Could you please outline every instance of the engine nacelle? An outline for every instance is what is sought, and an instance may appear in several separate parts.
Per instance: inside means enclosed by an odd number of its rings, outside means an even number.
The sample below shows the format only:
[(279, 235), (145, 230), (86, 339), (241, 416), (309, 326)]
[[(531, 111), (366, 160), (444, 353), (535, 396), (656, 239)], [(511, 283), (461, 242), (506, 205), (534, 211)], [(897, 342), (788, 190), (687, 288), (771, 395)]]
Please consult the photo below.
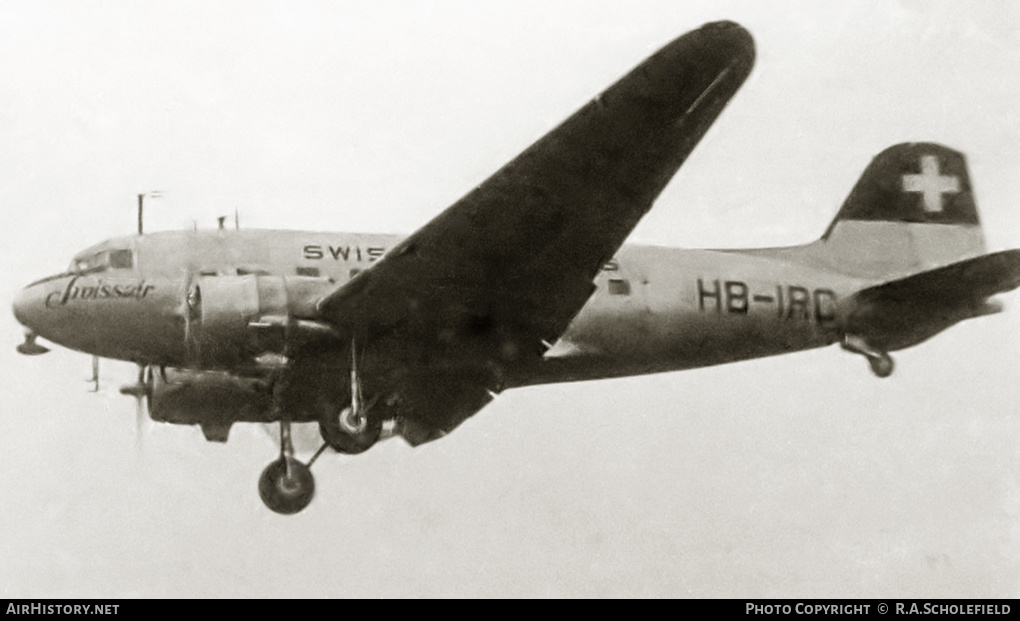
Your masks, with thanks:
[(230, 426), (235, 422), (271, 422), (274, 418), (271, 395), (267, 384), (257, 379), (240, 377), (224, 372), (194, 371), (168, 369), (162, 372), (157, 371), (153, 374), (152, 383), (148, 397), (149, 415), (155, 421), (175, 424), (200, 425), (207, 438), (212, 441), (226, 441)]
[(149, 395), (149, 415), (155, 421), (179, 424), (189, 424), (247, 422), (269, 422), (273, 421), (272, 400), (269, 388), (265, 381), (255, 378), (247, 378), (220, 371), (197, 371), (167, 368), (165, 372), (155, 370)]
[(186, 336), (188, 352), (193, 364), (203, 367), (237, 368), (273, 356), (285, 356), (290, 346), (299, 341), (306, 342), (311, 339), (337, 338), (327, 324), (298, 317), (310, 315), (312, 304), (334, 286), (326, 280), (305, 278), (289, 279), (281, 276), (252, 275), (199, 277), (188, 289), (186, 302), (187, 324)]

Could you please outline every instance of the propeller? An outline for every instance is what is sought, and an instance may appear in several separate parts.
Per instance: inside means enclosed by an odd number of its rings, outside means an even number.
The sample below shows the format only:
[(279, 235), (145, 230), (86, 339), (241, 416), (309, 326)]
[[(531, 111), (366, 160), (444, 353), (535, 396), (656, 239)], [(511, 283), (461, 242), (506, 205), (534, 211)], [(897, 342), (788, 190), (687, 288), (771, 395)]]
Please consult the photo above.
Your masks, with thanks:
[(151, 365), (140, 364), (138, 366), (138, 377), (136, 383), (123, 386), (119, 389), (122, 394), (135, 397), (136, 401), (136, 446), (140, 448), (150, 417), (149, 412), (153, 387), (153, 371)]
[(90, 392), (99, 392), (99, 357), (94, 355), (91, 358), (91, 376), (88, 380), (92, 385)]

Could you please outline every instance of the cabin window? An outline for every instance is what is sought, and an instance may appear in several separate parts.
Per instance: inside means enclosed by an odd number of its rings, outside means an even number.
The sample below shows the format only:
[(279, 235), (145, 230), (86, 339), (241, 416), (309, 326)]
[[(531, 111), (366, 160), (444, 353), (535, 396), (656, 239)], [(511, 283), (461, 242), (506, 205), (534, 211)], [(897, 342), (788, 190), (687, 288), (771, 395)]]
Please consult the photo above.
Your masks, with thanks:
[(133, 266), (133, 255), (130, 249), (112, 250), (109, 255), (109, 264), (112, 269), (131, 269)]
[(608, 290), (610, 295), (631, 295), (631, 288), (628, 280), (620, 279), (610, 279), (608, 282)]
[(319, 268), (315, 267), (308, 267), (300, 266), (296, 268), (296, 273), (298, 276), (313, 277), (320, 277), (320, 272)]
[(241, 276), (246, 275), (267, 276), (271, 275), (269, 271), (261, 268), (255, 267), (239, 267), (235, 270), (237, 275)]

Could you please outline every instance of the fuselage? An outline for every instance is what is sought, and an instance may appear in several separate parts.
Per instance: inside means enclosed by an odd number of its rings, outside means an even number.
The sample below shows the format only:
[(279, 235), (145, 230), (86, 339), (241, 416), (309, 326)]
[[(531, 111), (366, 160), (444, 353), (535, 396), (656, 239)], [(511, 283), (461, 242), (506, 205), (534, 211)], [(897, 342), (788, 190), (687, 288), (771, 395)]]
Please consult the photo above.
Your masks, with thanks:
[[(195, 368), (245, 368), (236, 358), (199, 356), (188, 314), (194, 315), (196, 283), (206, 282), (205, 297), (216, 294), (227, 300), (226, 312), (216, 316), (221, 324), (235, 309), (239, 322), (259, 321), (252, 313), (260, 304), (244, 298), (271, 295), (293, 317), (315, 320), (315, 302), (370, 266), (401, 240), (400, 236), (268, 230), (164, 232), (111, 239), (77, 254), (68, 272), (30, 284), (15, 299), (15, 312), (21, 322), (52, 342), (95, 355), (143, 363)], [(798, 261), (796, 251), (693, 250), (625, 244), (597, 276), (595, 292), (556, 343), (551, 343), (541, 362), (516, 369), (508, 385), (592, 379), (692, 368), (824, 346), (839, 339), (840, 301), (870, 282)]]

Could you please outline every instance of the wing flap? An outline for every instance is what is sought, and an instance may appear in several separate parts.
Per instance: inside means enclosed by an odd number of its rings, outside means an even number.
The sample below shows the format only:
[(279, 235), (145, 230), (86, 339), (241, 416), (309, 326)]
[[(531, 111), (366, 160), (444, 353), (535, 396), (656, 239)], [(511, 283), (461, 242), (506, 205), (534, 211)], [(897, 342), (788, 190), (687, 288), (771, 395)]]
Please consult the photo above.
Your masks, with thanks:
[(425, 381), (417, 382), (403, 391), (395, 411), (399, 421), (399, 433), (410, 445), (415, 446), (440, 438), (450, 432), (493, 400), (495, 393), (476, 383), (454, 376), (431, 375)]

